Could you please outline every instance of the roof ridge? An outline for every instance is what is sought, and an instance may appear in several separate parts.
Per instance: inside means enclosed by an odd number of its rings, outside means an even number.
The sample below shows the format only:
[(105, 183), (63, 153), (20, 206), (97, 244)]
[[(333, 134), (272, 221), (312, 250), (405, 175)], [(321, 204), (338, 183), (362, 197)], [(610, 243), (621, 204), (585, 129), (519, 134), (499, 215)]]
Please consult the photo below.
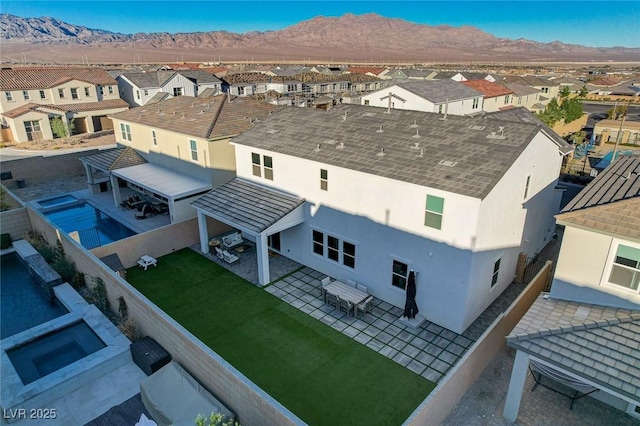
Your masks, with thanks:
[[(220, 104), (217, 110), (209, 128), (206, 134), (206, 139), (210, 138), (211, 134), (213, 131), (222, 111), (223, 107), (224, 106), (227, 99), (227, 96), (222, 96)], [(215, 105), (215, 100), (214, 103)]]
[(640, 321), (640, 312), (635, 314), (629, 314), (617, 317), (603, 319), (593, 320), (578, 324), (538, 330), (528, 332), (523, 334), (519, 334), (507, 337), (507, 342), (523, 341), (537, 338), (563, 334), (606, 327), (638, 321)]
[(640, 202), (640, 194), (634, 196), (622, 199), (609, 201), (605, 203), (601, 204), (596, 204), (580, 208), (555, 215), (555, 219), (563, 219), (570, 218), (584, 214), (585, 212), (589, 212), (598, 209), (602, 209), (609, 208), (615, 204), (619, 206), (622, 204), (632, 204)]
[(127, 151), (133, 149), (130, 147), (125, 147), (120, 153), (116, 159), (112, 162), (111, 166), (109, 166), (109, 170), (113, 170), (115, 165), (117, 164), (120, 159), (124, 156)]

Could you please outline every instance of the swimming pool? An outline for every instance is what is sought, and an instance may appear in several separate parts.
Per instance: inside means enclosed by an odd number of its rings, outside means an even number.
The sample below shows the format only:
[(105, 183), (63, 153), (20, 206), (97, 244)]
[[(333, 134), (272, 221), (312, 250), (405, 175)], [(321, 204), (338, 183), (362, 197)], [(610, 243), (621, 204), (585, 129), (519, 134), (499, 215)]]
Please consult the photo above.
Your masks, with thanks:
[(77, 201), (76, 197), (69, 194), (64, 195), (51, 197), (39, 200), (35, 202), (40, 208), (48, 208), (65, 205)]
[(76, 233), (81, 245), (89, 249), (123, 239), (136, 234), (134, 231), (118, 222), (86, 202), (69, 206), (43, 211), (43, 213), (51, 222), (64, 231), (75, 237)]
[(49, 295), (45, 293), (43, 289), (39, 287), (29, 273), (27, 267), (16, 253), (4, 255), (0, 258), (0, 339), (11, 336), (63, 315), (69, 312), (55, 299), (51, 301)]
[(64, 328), (56, 330), (17, 347), (7, 350), (6, 353), (24, 385), (31, 383), (81, 359), (105, 347), (105, 343), (100, 339), (84, 321), (80, 321)]

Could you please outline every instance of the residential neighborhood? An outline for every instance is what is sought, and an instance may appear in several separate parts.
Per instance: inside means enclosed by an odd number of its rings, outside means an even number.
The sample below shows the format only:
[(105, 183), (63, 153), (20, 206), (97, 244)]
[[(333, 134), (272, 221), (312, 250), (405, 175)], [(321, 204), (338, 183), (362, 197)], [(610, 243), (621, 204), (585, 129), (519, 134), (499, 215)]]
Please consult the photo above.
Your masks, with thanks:
[[(268, 40), (274, 52), (281, 33), (140, 33), (132, 36), (80, 27), (78, 46), (101, 39), (98, 49), (137, 47), (132, 61), (44, 63), (1, 56), (0, 81), (0, 273), (0, 405), (3, 423), (73, 425), (453, 425), (640, 424), (640, 69), (635, 62), (417, 61), (312, 59), (222, 60), (214, 51), (236, 43), (252, 49)], [(332, 22), (333, 34), (316, 28), (321, 20), (304, 21), (284, 45), (309, 55), (318, 39), (329, 46), (355, 18), (348, 14)], [(140, 60), (142, 54), (171, 46), (188, 36), (193, 50), (214, 44), (208, 60), (186, 61), (174, 46), (167, 60)], [(399, 20), (388, 19), (383, 31), (411, 39)], [(41, 45), (54, 30), (43, 25), (26, 45)], [(373, 44), (349, 48), (374, 55)], [(489, 38), (476, 33), (478, 46)]]

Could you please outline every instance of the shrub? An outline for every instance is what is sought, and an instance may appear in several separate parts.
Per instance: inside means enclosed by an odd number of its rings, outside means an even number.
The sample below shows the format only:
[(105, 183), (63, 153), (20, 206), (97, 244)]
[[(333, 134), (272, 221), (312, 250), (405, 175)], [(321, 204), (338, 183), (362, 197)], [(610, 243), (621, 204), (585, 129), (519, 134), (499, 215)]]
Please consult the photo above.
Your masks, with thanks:
[(11, 246), (12, 242), (11, 238), (9, 233), (3, 233), (1, 234), (0, 235), (0, 248), (3, 249), (9, 248)]
[(104, 313), (107, 313), (109, 310), (109, 306), (107, 298), (106, 287), (104, 282), (101, 277), (93, 277), (94, 285), (91, 291), (94, 300), (94, 304)]
[(30, 230), (27, 234), (25, 239), (39, 252), (48, 263), (52, 263), (54, 261), (56, 253), (55, 254), (55, 249), (50, 246), (43, 236), (43, 235), (36, 231)]
[(127, 319), (120, 322), (117, 326), (120, 331), (132, 342), (140, 338), (140, 334), (135, 323), (132, 319)]

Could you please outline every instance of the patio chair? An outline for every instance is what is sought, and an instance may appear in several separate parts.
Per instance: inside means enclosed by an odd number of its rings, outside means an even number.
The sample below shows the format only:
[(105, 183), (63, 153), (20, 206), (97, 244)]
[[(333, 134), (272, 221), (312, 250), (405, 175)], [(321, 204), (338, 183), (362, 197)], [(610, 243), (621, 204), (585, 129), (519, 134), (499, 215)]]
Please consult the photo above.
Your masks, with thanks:
[(347, 316), (354, 306), (351, 302), (347, 301), (348, 300), (338, 298), (338, 309), (339, 311), (344, 310), (347, 314)]
[(356, 282), (352, 280), (348, 279), (346, 281), (349, 286), (356, 288), (357, 286)]
[(321, 280), (321, 286), (320, 288), (321, 292), (321, 296), (325, 302), (326, 304), (326, 287), (331, 281), (330, 276), (329, 278), (328, 276)]
[(224, 260), (224, 257), (223, 252), (219, 247), (215, 247), (216, 256), (221, 260)]
[(340, 301), (339, 297), (330, 293), (326, 292), (325, 295), (325, 303), (330, 305), (334, 305), (337, 310), (338, 310)]
[(357, 289), (365, 293), (368, 293), (368, 289), (367, 286), (360, 284), (356, 284), (356, 289)]
[(358, 315), (358, 311), (362, 311), (363, 315), (367, 313), (367, 312), (371, 312), (373, 306), (372, 302), (373, 300), (373, 296), (369, 296), (369, 297), (359, 304), (355, 306), (355, 314), (356, 318)]
[(150, 208), (148, 204), (144, 204), (141, 211), (137, 213), (135, 213), (135, 218), (138, 219), (145, 219), (150, 212)]
[(223, 259), (228, 263), (233, 263), (239, 259), (239, 257), (233, 254), (232, 254), (225, 250), (222, 251), (223, 255)]

